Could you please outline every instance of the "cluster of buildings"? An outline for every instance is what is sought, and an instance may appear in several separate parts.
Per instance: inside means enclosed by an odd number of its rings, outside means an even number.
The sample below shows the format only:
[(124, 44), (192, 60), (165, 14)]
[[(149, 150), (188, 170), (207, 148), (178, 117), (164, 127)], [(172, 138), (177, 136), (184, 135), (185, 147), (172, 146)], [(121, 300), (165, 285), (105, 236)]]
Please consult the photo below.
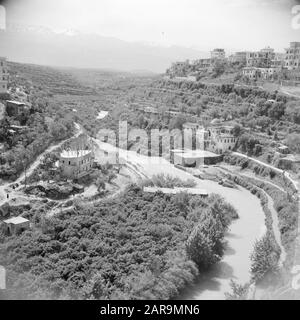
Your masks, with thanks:
[(219, 61), (226, 63), (240, 64), (243, 68), (241, 74), (251, 80), (256, 80), (261, 79), (268, 80), (272, 80), (276, 74), (283, 70), (287, 70), (296, 80), (300, 79), (300, 42), (291, 42), (289, 48), (285, 48), (285, 53), (277, 53), (273, 48), (267, 47), (257, 51), (239, 51), (226, 58), (225, 50), (221, 48), (214, 49), (210, 54), (210, 58), (193, 60), (194, 61), (175, 62), (166, 72), (167, 77), (174, 79), (183, 79), (191, 81), (196, 81), (197, 75), (202, 72), (211, 72), (215, 64)]
[(238, 138), (234, 134), (234, 127), (232, 126), (222, 124), (218, 118), (211, 121), (210, 125), (205, 128), (203, 125), (195, 123), (186, 123), (182, 126), (184, 130), (191, 130), (191, 134), (192, 140), (196, 141), (196, 146), (191, 146), (195, 150), (185, 149), (175, 149), (171, 151), (171, 161), (175, 164), (179, 164), (185, 166), (195, 166), (197, 167), (201, 164), (214, 164), (222, 160), (222, 157), (225, 152), (232, 151), (236, 144)]
[(225, 61), (226, 57), (225, 50), (221, 48), (216, 48), (210, 52), (210, 58), (198, 59), (191, 61), (187, 60), (182, 62), (176, 62), (172, 64), (170, 68), (166, 71), (167, 76), (171, 77), (175, 79), (182, 80), (196, 81), (195, 73), (202, 71), (212, 71), (214, 64), (218, 61)]
[(268, 47), (257, 52), (246, 52), (246, 66), (243, 70), (243, 75), (251, 80), (257, 80), (259, 79), (270, 80), (274, 79), (274, 76), (283, 70), (287, 70), (290, 74), (295, 80), (300, 80), (300, 42), (291, 42), (290, 47), (285, 49), (285, 53), (276, 53), (273, 48)]

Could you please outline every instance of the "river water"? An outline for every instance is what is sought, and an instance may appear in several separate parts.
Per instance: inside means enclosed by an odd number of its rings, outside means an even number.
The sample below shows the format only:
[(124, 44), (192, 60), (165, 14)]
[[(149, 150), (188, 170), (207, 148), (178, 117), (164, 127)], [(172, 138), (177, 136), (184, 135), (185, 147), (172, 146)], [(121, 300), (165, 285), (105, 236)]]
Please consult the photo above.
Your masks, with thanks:
[[(210, 193), (215, 193), (220, 195), (238, 211), (239, 218), (232, 223), (229, 230), (226, 235), (227, 245), (225, 253), (222, 260), (218, 263), (208, 272), (203, 275), (192, 285), (187, 287), (178, 298), (181, 299), (191, 299), (204, 300), (215, 299), (220, 300), (225, 299), (225, 293), (230, 291), (230, 279), (234, 280), (240, 284), (244, 284), (250, 280), (250, 267), (251, 265), (250, 256), (253, 250), (255, 241), (262, 237), (266, 231), (265, 220), (265, 216), (259, 199), (249, 191), (240, 187), (233, 189), (224, 187), (215, 182), (208, 180), (200, 180), (195, 178), (186, 172), (176, 168), (166, 160), (162, 158), (149, 158), (145, 156), (136, 154), (135, 152), (118, 149), (109, 144), (95, 140), (101, 150), (108, 152), (114, 152), (118, 150), (120, 157), (136, 167), (137, 169), (150, 177), (155, 174), (166, 174), (184, 179), (193, 179), (197, 182), (197, 186), (202, 189), (206, 189)], [(97, 157), (102, 157), (103, 153), (99, 153)]]
[(264, 219), (265, 219), (264, 213), (261, 206), (258, 198), (245, 189), (240, 188), (236, 189), (230, 189), (217, 186), (210, 183), (210, 181), (206, 181), (210, 186), (205, 189), (212, 191), (221, 195), (231, 204), (237, 209), (240, 218), (236, 220), (231, 224), (230, 230), (226, 233), (227, 246), (222, 260), (214, 266), (210, 271), (199, 277), (194, 285), (187, 287), (181, 294), (179, 299), (186, 299), (209, 300), (213, 299), (220, 300), (225, 299), (225, 293), (231, 291), (230, 284), (231, 279), (240, 284), (244, 284), (250, 280), (250, 269), (251, 265), (250, 256), (253, 250), (255, 241), (262, 237), (266, 230)]

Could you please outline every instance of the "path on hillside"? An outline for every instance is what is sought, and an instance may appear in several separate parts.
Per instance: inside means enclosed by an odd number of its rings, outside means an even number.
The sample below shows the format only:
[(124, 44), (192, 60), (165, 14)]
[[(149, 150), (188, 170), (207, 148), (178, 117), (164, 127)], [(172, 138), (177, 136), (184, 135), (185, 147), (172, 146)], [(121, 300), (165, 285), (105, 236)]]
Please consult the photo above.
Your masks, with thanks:
[(289, 173), (274, 166), (266, 163), (259, 160), (246, 155), (238, 152), (232, 152), (233, 155), (235, 155), (243, 157), (253, 161), (261, 165), (269, 168), (285, 176), (293, 185), (298, 192), (299, 192), (299, 182), (293, 179)]
[[(25, 171), (20, 174), (20, 176), (13, 182), (6, 182), (5, 184), (1, 185), (0, 186), (0, 207), (6, 202), (10, 200), (14, 199), (20, 196), (20, 195), (17, 191), (22, 187), (21, 183), (25, 178)], [(80, 124), (74, 123), (76, 132), (72, 137), (64, 140), (56, 144), (49, 147), (35, 159), (35, 160), (29, 167), (26, 171), (26, 176), (29, 177), (40, 164), (43, 159), (45, 155), (60, 147), (65, 143), (70, 140), (77, 137), (83, 133), (83, 129), (78, 125)], [(20, 186), (14, 190), (10, 190), (9, 192), (6, 192), (6, 189), (10, 187), (10, 185), (18, 183)], [(9, 199), (7, 199), (7, 194), (9, 194)], [(26, 194), (22, 196), (26, 197)]]

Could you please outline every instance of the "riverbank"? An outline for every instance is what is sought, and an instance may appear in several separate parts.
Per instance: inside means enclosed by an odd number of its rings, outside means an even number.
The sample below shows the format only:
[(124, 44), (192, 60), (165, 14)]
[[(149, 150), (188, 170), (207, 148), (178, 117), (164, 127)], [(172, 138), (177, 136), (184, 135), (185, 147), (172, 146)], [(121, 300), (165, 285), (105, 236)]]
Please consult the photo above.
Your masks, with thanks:
[[(121, 160), (128, 162), (144, 175), (150, 178), (154, 175), (163, 174), (178, 178), (184, 180), (194, 180), (197, 188), (204, 189), (210, 194), (215, 193), (221, 196), (238, 211), (239, 219), (233, 222), (228, 233), (226, 235), (227, 246), (222, 261), (213, 266), (211, 271), (197, 279), (196, 284), (190, 286), (179, 297), (183, 299), (225, 299), (225, 293), (231, 291), (230, 284), (231, 278), (239, 283), (245, 283), (249, 282), (251, 277), (250, 270), (251, 265), (250, 258), (255, 241), (261, 238), (266, 231), (265, 222), (265, 215), (261, 206), (260, 201), (257, 197), (247, 190), (240, 187), (236, 189), (227, 188), (220, 185), (215, 181), (198, 179), (191, 174), (177, 168), (165, 159), (157, 157), (148, 158), (135, 152), (119, 149), (109, 144), (96, 140), (97, 147), (102, 150), (107, 152), (114, 153), (118, 152)], [(104, 153), (99, 153), (96, 148), (95, 155), (100, 157)]]

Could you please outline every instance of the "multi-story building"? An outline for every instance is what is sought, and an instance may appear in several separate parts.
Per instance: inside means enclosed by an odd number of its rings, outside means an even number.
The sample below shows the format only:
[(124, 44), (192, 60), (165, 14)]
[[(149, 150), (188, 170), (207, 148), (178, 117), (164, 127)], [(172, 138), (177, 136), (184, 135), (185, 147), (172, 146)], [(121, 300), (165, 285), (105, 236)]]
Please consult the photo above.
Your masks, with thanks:
[(225, 152), (233, 150), (235, 146), (237, 141), (237, 137), (234, 135), (233, 130), (233, 126), (228, 126), (222, 125), (216, 124), (218, 125), (211, 125), (211, 126), (207, 128), (208, 134), (209, 143), (207, 145), (207, 150), (218, 154), (222, 154)]
[[(180, 149), (174, 149), (170, 150), (170, 161), (175, 164), (190, 167), (198, 167), (199, 165), (210, 164), (215, 164), (223, 160), (223, 154), (234, 149), (238, 138), (234, 134), (234, 126), (227, 126), (222, 124), (221, 121), (215, 121), (213, 120), (210, 125), (206, 128), (197, 123), (186, 123), (183, 125), (183, 129), (189, 129), (197, 132), (193, 132), (192, 139), (196, 134), (196, 145), (184, 142), (184, 148)], [(185, 138), (189, 136), (186, 134)]]
[(243, 68), (242, 72), (243, 76), (244, 76), (251, 80), (257, 80), (258, 78), (258, 68), (254, 67), (247, 67)]
[(274, 49), (270, 47), (268, 47), (261, 49), (260, 52), (266, 54), (268, 58), (272, 58), (275, 54), (275, 53)]
[(273, 68), (278, 68), (282, 69), (285, 65), (285, 54), (283, 53), (275, 53), (274, 57), (271, 61), (271, 63), (270, 67)]
[(289, 70), (293, 70), (300, 69), (300, 42), (291, 42), (290, 45), (290, 47), (285, 49), (285, 67)]
[(233, 150), (237, 141), (237, 139), (234, 134), (233, 130), (233, 126), (227, 126), (222, 124), (221, 121), (215, 121), (213, 120), (210, 125), (205, 129), (202, 124), (196, 123), (192, 123), (186, 122), (188, 123), (183, 124), (183, 129), (190, 129), (197, 137), (197, 148), (198, 148), (219, 154), (222, 154), (227, 151)]
[(211, 51), (211, 59), (225, 59), (225, 50), (221, 48), (217, 48)]
[(273, 67), (269, 67), (271, 68), (258, 68), (258, 77), (265, 80), (270, 80), (274, 79), (274, 75), (278, 73), (281, 69), (281, 67), (276, 67), (278, 68)]
[(259, 50), (261, 51), (251, 52), (247, 52), (246, 58), (247, 62), (247, 64), (246, 62), (247, 67), (254, 67), (267, 68), (271, 66), (271, 61), (274, 59), (275, 55), (274, 49), (270, 48), (271, 47), (266, 47), (266, 48)]
[(242, 69), (243, 76), (244, 76), (248, 78), (250, 80), (257, 80), (259, 79), (270, 80), (274, 79), (274, 75), (278, 73), (283, 68), (279, 67), (272, 67), (264, 68), (250, 67), (246, 67)]
[(7, 64), (6, 58), (2, 57), (0, 57), (0, 93), (6, 93), (7, 91), (8, 82), (9, 78), (9, 74)]
[(83, 177), (87, 175), (91, 172), (93, 165), (94, 159), (94, 155), (92, 150), (70, 150), (68, 151), (64, 150), (60, 155), (59, 166), (61, 170), (63, 176), (69, 179), (78, 179)]

